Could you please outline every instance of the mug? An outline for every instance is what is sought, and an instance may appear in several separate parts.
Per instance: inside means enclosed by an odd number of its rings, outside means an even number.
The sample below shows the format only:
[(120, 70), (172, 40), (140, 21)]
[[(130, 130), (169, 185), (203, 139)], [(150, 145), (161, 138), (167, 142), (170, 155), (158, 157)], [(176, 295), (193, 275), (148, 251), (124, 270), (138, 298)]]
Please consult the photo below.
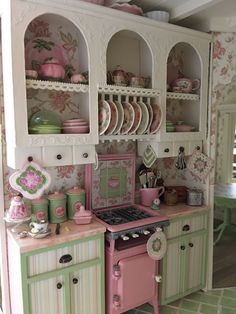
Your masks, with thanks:
[(145, 206), (151, 206), (154, 200), (154, 199), (158, 198), (164, 193), (165, 189), (162, 185), (161, 187), (149, 188), (144, 188), (140, 189), (141, 197), (141, 204)]
[(31, 233), (42, 233), (47, 232), (48, 228), (48, 222), (47, 222), (43, 220), (39, 221), (41, 222), (31, 222), (29, 225), (29, 226), (31, 229)]

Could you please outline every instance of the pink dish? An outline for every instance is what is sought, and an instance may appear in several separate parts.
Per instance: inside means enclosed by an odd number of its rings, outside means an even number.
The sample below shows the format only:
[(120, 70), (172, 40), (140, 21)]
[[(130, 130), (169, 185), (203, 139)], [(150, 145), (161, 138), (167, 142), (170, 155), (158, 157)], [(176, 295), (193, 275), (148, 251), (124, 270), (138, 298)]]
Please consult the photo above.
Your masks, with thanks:
[(182, 124), (183, 125), (176, 125), (175, 128), (177, 132), (190, 132), (194, 130), (194, 127), (190, 125), (186, 125)]
[(72, 133), (78, 133), (76, 134), (83, 133), (89, 133), (89, 126), (85, 125), (87, 126), (73, 126), (63, 127), (63, 133), (69, 134)]
[(64, 122), (63, 125), (65, 127), (80, 126), (88, 126), (88, 122), (84, 121), (80, 121), (82, 122)]
[(142, 8), (135, 5), (131, 5), (127, 3), (124, 3), (120, 4), (116, 3), (112, 5), (111, 8), (115, 9), (129, 13), (137, 15), (143, 15), (143, 11)]

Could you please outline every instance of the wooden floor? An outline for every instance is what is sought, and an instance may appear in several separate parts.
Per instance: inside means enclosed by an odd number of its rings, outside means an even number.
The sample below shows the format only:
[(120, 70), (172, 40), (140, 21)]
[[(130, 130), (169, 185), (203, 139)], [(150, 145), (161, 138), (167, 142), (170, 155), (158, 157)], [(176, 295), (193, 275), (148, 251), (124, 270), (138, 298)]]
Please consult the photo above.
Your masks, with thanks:
[[(227, 232), (222, 238), (220, 242), (214, 247), (213, 262), (213, 288), (236, 287), (236, 232)], [(216, 224), (217, 226), (217, 221)]]

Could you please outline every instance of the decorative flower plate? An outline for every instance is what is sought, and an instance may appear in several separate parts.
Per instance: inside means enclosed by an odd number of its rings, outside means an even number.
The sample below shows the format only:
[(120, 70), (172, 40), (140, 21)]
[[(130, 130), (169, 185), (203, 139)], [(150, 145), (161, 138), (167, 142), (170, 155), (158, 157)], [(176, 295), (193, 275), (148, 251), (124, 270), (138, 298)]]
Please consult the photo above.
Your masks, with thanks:
[(161, 125), (163, 116), (161, 108), (158, 104), (152, 104), (151, 107), (152, 105), (153, 113), (153, 118), (150, 128), (150, 134), (155, 134), (159, 129)]
[(138, 104), (140, 105), (142, 112), (142, 117), (141, 122), (137, 130), (137, 134), (144, 134), (147, 129), (149, 121), (149, 114), (146, 104), (140, 101)]
[(50, 235), (51, 233), (51, 229), (49, 229), (45, 232), (33, 233), (29, 231), (28, 234), (29, 236), (35, 239), (39, 239), (44, 238)]
[(141, 108), (138, 103), (134, 102), (131, 103), (131, 104), (133, 107), (135, 114), (134, 122), (132, 127), (129, 132), (131, 134), (135, 134), (141, 122), (142, 116), (142, 112)]
[(10, 184), (12, 188), (19, 192), (25, 197), (29, 199), (33, 199), (38, 198), (44, 193), (44, 190), (48, 188), (51, 182), (51, 178), (49, 174), (37, 164), (35, 162), (31, 162), (26, 164), (23, 168), (16, 172), (11, 175), (9, 179)]
[(118, 110), (116, 105), (113, 101), (109, 100), (110, 101), (107, 101), (110, 107), (111, 111), (111, 117), (109, 125), (105, 133), (106, 135), (110, 135), (113, 134), (118, 122)]
[(122, 105), (123, 105), (124, 113), (124, 119), (123, 124), (121, 130), (121, 134), (123, 135), (128, 134), (128, 133), (132, 127), (134, 122), (135, 114), (134, 110), (131, 104), (127, 102), (123, 102)]
[(109, 104), (105, 100), (101, 100), (99, 103), (99, 115), (98, 119), (99, 123), (99, 135), (103, 135), (109, 126), (111, 118), (111, 110)]
[(150, 132), (150, 128), (153, 120), (153, 110), (151, 105), (149, 104), (151, 103), (146, 103), (147, 108), (149, 113), (149, 120), (147, 128), (145, 133), (149, 133)]
[(118, 111), (118, 120), (117, 125), (114, 131), (113, 130), (113, 134), (119, 134), (122, 126), (123, 125), (124, 117), (124, 110), (122, 105), (119, 101), (115, 101), (116, 106)]

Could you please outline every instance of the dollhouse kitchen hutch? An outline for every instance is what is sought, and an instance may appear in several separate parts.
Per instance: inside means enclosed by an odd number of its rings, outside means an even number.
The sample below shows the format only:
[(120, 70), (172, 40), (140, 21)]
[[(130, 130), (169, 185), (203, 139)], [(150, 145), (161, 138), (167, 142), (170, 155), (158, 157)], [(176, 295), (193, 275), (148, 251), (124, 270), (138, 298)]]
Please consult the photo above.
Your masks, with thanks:
[[(96, 163), (96, 144), (106, 141), (137, 141), (137, 152), (141, 156), (150, 144), (159, 158), (177, 156), (181, 146), (186, 155), (191, 155), (195, 148), (200, 150), (206, 138), (207, 128), (207, 101), (208, 91), (209, 35), (169, 24), (158, 22), (147, 18), (76, 0), (10, 0), (2, 5), (2, 44), (7, 160), (8, 167), (19, 170), (25, 162), (34, 160), (45, 167)], [(43, 308), (35, 301), (34, 294), (44, 296), (43, 288), (49, 293), (48, 302), (58, 301), (61, 305), (60, 310), (52, 305), (50, 314), (68, 313), (95, 314), (94, 307), (99, 314), (104, 313), (103, 274), (103, 229), (96, 226), (97, 236), (86, 231), (88, 238), (76, 239), (74, 233), (67, 243), (48, 243), (48, 247), (42, 247), (40, 251), (34, 253), (35, 248), (28, 249), (24, 247), (14, 249), (17, 254), (16, 278), (23, 282), (16, 287), (23, 291), (18, 305), (13, 297), (18, 295), (11, 284), (12, 309), (14, 313), (42, 313)], [(201, 213), (195, 212), (191, 216), (174, 220), (168, 232), (170, 247), (162, 268), (164, 281), (161, 297), (164, 304), (205, 286), (207, 214), (206, 208)], [(125, 125), (121, 123), (121, 132), (103, 132), (100, 126), (114, 118), (100, 105), (104, 100), (118, 102), (135, 102), (147, 104), (144, 110), (142, 123), (146, 123), (148, 108), (157, 108), (159, 113), (157, 121), (154, 116), (141, 131), (137, 126), (134, 133), (125, 131)], [(32, 118), (39, 110), (52, 111), (64, 122), (74, 119), (84, 119), (90, 127), (84, 132), (56, 132), (48, 126), (45, 132), (35, 132), (31, 124)], [(109, 75), (113, 75), (118, 66), (125, 71), (149, 79), (147, 86), (126, 86), (110, 84)], [(46, 57), (52, 58), (50, 66), (57, 63), (64, 67), (66, 73), (60, 81), (35, 76), (35, 70), (38, 62), (50, 64)], [(198, 79), (201, 84), (196, 91), (183, 92), (171, 89), (171, 82), (179, 77), (180, 72), (191, 81)], [(53, 259), (68, 249), (70, 253), (78, 256), (68, 270), (57, 266), (53, 262), (45, 269), (38, 264)], [(183, 260), (185, 265), (191, 261), (193, 266), (191, 283), (187, 281), (187, 272), (173, 267), (171, 260), (178, 254), (179, 246), (184, 255), (178, 261), (179, 269)], [(81, 293), (81, 300), (87, 300), (83, 293), (86, 288), (92, 299), (95, 294), (96, 298), (86, 312), (80, 307), (82, 303), (76, 304), (74, 293)], [(97, 282), (96, 286), (81, 288), (75, 289), (77, 272), (83, 272), (85, 277)], [(171, 117), (176, 124), (186, 124), (192, 127), (186, 132), (173, 130), (169, 132), (166, 128)], [(86, 82), (71, 82), (71, 75), (83, 73), (87, 78)], [(46, 55), (44, 60), (39, 56), (42, 49), (52, 51), (52, 55)], [(61, 291), (61, 277), (66, 281), (66, 291), (64, 295)], [(15, 263), (14, 254), (9, 254), (9, 264)], [(184, 60), (184, 64), (178, 64), (178, 54)], [(9, 249), (13, 252), (14, 244), (10, 242)], [(180, 284), (172, 284), (173, 276)], [(56, 292), (49, 289), (56, 283)], [(57, 100), (56, 91), (60, 94), (61, 99)], [(20, 304), (22, 310), (14, 310)], [(86, 249), (93, 249), (93, 254)], [(53, 75), (58, 71), (54, 68)], [(51, 275), (47, 278), (49, 270)]]

